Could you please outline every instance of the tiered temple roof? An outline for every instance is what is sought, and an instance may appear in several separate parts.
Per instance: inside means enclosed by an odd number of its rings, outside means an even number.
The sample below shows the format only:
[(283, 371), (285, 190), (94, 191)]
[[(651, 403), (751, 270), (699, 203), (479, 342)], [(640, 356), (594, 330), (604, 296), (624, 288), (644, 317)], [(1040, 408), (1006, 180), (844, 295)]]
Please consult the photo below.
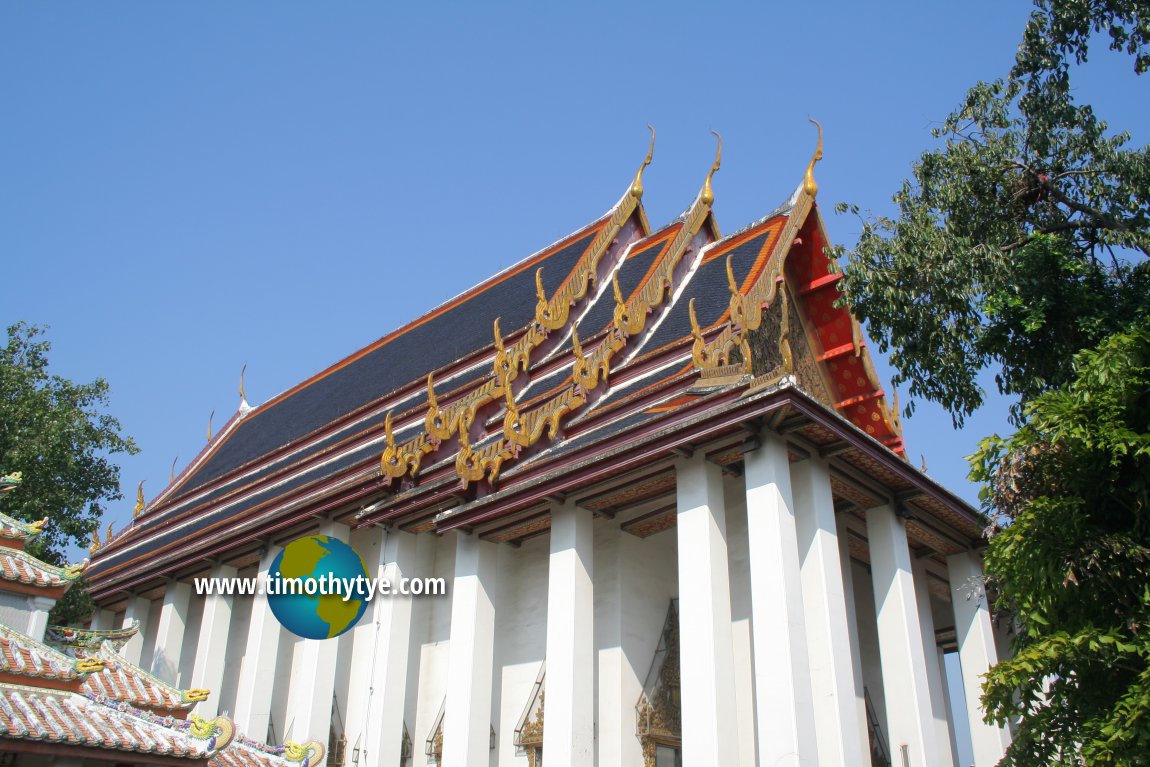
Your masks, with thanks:
[[(132, 526), (97, 551), (90, 572), (98, 600), (113, 609), (129, 588), (139, 593), (167, 578), (199, 575), (209, 554), (243, 567), (269, 538), (288, 540), (322, 514), (357, 527), (385, 522), (416, 533), (466, 528), (487, 539), (515, 544), (548, 531), (550, 501), (575, 494), (577, 503), (602, 515), (644, 507), (623, 529), (647, 536), (675, 524), (673, 460), (685, 451), (704, 450), (710, 459), (738, 473), (745, 445), (764, 427), (782, 432), (797, 453), (837, 459), (833, 482), (836, 502), (855, 513), (893, 497), (918, 509), (907, 527), (914, 546), (937, 557), (969, 548), (980, 536), (978, 513), (905, 461), (897, 400), (878, 380), (859, 324), (839, 301), (839, 273), (823, 251), (828, 243), (816, 202), (815, 163), (822, 155), (820, 145), (796, 191), (773, 212), (733, 234), (721, 237), (712, 209), (722, 146), (695, 199), (678, 219), (652, 232), (642, 205), (642, 165), (624, 196), (597, 220), (255, 409), (242, 407), (190, 465), (144, 509)], [(858, 534), (858, 557), (866, 559), (865, 534)]]

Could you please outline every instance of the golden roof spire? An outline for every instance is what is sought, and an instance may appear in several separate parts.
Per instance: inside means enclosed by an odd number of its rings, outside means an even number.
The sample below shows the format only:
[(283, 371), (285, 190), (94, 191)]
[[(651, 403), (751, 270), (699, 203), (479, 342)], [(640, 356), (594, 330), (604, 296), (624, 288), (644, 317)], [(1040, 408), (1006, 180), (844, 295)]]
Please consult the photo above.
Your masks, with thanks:
[(722, 148), (722, 139), (720, 134), (716, 131), (712, 129), (711, 133), (717, 137), (717, 150), (715, 160), (710, 170), (707, 175), (703, 189), (700, 196), (703, 203), (708, 205), (712, 203), (714, 199), (714, 195), (711, 184), (713, 174), (720, 168)]
[(175, 469), (178, 459), (178, 454), (173, 460), (170, 468), (170, 472), (169, 483), (174, 483), (175, 477)]
[(207, 440), (210, 442), (212, 438), (212, 423), (214, 416), (214, 410), (210, 413), (209, 417), (207, 429)]
[(653, 155), (653, 151), (655, 143), (655, 130), (651, 124), (647, 124), (651, 134), (649, 150), (642, 164), (638, 170), (630, 189), (630, 194), (637, 199), (641, 198), (643, 194), (642, 175), (645, 168), (651, 163)]
[(246, 401), (246, 397), (244, 383), (244, 378), (246, 371), (246, 362), (241, 369), (241, 373), (239, 379), (239, 394), (242, 401)]
[(818, 185), (814, 177), (814, 165), (823, 158), (823, 133), (821, 125), (818, 121), (813, 118), (808, 118), (810, 122), (816, 126), (818, 131), (817, 144), (815, 151), (805, 173), (803, 185), (804, 191), (813, 198), (817, 195), (818, 189)]
[(136, 502), (133, 513), (133, 518), (137, 517), (144, 511), (146, 506), (143, 492), (143, 488), (145, 480), (141, 480), (138, 486), (137, 491)]

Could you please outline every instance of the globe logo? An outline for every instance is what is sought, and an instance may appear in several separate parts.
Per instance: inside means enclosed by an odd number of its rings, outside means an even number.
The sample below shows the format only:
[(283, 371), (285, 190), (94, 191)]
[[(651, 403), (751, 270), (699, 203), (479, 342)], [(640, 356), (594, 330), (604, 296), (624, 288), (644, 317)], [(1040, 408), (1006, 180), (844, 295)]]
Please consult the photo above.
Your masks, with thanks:
[(285, 628), (298, 636), (310, 639), (326, 639), (336, 637), (353, 627), (363, 615), (370, 600), (370, 584), (363, 561), (351, 547), (336, 538), (324, 535), (314, 535), (291, 541), (274, 560), (268, 575), (265, 590), (270, 610)]

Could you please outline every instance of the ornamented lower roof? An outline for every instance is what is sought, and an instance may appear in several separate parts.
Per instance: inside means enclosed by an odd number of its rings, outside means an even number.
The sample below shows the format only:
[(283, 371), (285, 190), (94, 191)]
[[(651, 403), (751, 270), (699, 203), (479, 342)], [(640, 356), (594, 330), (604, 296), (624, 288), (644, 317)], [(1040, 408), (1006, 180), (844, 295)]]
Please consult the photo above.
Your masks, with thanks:
[[(292, 764), (316, 767), (323, 758), (325, 749), (319, 742), (272, 747), (236, 736), (233, 723), (224, 716), (209, 721), (193, 714), (186, 720), (190, 706), (207, 698), (207, 690), (179, 691), (124, 660), (116, 650), (138, 630), (138, 625), (118, 632), (92, 632), (52, 626), (47, 634), (61, 644), (55, 648), (0, 623), (0, 750), (52, 755), (86, 756), (86, 749), (106, 762), (108, 752), (157, 756), (217, 767), (287, 767)], [(53, 568), (21, 550), (0, 548), (0, 562), (5, 566), (5, 577), (26, 584), (54, 586), (70, 585), (83, 568)], [(12, 488), (20, 479), (11, 475), (1, 478), (4, 488)]]
[(12, 582), (34, 587), (49, 589), (58, 588), (65, 590), (80, 577), (85, 567), (84, 564), (67, 566), (62, 568), (47, 564), (22, 550), (5, 547), (0, 547), (0, 578)]
[(87, 677), (83, 685), (84, 692), (111, 700), (125, 702), (135, 707), (172, 713), (182, 717), (196, 703), (207, 698), (207, 691), (177, 689), (124, 659), (110, 643), (106, 643), (95, 651), (81, 650), (77, 653), (79, 658), (103, 662), (103, 670)]
[[(42, 533), (46, 519), (31, 523), (17, 519), (6, 514), (0, 513), (0, 540), (4, 540), (4, 544), (11, 548), (22, 549), (26, 541)], [(8, 487), (15, 487), (17, 483), (10, 483)]]
[(66, 651), (86, 650), (90, 652), (98, 651), (105, 643), (109, 644), (114, 650), (119, 651), (134, 636), (139, 632), (139, 622), (135, 621), (132, 626), (120, 629), (102, 630), (79, 629), (61, 626), (49, 625), (46, 630), (46, 638), (47, 642)]
[(0, 672), (25, 677), (34, 677), (55, 682), (75, 682), (91, 671), (81, 672), (77, 667), (78, 659), (47, 646), (5, 625), (0, 624)]
[(206, 759), (214, 753), (212, 740), (188, 737), (187, 727), (179, 728), (175, 719), (169, 721), (76, 693), (25, 686), (0, 685), (0, 744), (5, 739), (33, 741), (49, 744), (85, 746), (129, 752), (201, 759)]
[(232, 723), (224, 717), (209, 721), (196, 718), (190, 721), (158, 716), (100, 696), (19, 685), (0, 684), (0, 746), (17, 747), (23, 744), (35, 744), (37, 752), (53, 754), (53, 747), (76, 747), (184, 759), (192, 763), (206, 763), (215, 767), (285, 767), (289, 765), (315, 767), (323, 758), (323, 745), (313, 743), (275, 748), (236, 737)]
[(37, 679), (54, 688), (64, 688), (109, 700), (127, 703), (135, 707), (184, 718), (190, 708), (207, 697), (207, 691), (176, 689), (124, 659), (110, 641), (96, 647), (66, 645), (58, 648), (37, 641), (0, 623), (0, 672)]

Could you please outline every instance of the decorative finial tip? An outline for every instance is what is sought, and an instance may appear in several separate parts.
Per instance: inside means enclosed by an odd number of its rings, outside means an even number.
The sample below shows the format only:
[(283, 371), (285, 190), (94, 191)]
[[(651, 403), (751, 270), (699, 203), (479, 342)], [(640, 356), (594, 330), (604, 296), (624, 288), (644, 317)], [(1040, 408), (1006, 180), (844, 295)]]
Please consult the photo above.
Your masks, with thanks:
[(709, 205), (714, 201), (714, 195), (711, 182), (715, 172), (719, 170), (721, 164), (722, 146), (722, 137), (718, 132), (712, 129), (711, 133), (717, 137), (717, 148), (715, 160), (707, 175), (701, 197), (703, 203)]
[(649, 149), (644, 160), (637, 172), (630, 189), (630, 195), (639, 200), (642, 196), (644, 191), (642, 183), (642, 176), (645, 169), (652, 161), (656, 135), (655, 130), (651, 124), (647, 124), (651, 134)]
[(823, 131), (820, 123), (811, 116), (807, 119), (816, 126), (818, 132), (816, 149), (808, 166), (804, 178), (803, 188), (806, 193), (812, 197), (816, 197), (818, 190), (818, 185), (814, 177), (814, 165), (823, 158)]
[(244, 378), (246, 371), (246, 362), (241, 370), (239, 381), (239, 395), (242, 402), (246, 402), (246, 396), (244, 382)]
[(143, 490), (145, 480), (141, 480), (138, 485), (136, 499), (136, 503), (133, 512), (133, 518), (137, 517), (145, 510), (146, 506)]

